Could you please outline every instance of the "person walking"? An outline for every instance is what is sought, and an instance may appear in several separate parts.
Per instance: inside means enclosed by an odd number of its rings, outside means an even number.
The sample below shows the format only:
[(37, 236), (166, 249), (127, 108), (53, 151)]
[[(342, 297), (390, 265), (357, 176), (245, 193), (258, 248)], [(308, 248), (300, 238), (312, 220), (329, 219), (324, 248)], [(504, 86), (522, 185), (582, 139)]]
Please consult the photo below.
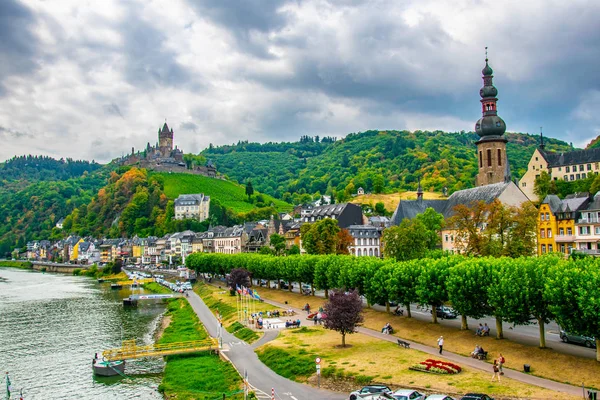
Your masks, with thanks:
[(440, 336), (437, 341), (437, 342), (439, 349), (439, 354), (442, 354), (443, 350), (443, 346), (444, 342), (443, 336)]
[(503, 370), (503, 366), (505, 362), (505, 359), (501, 352), (500, 354), (499, 352), (498, 362), (498, 366), (499, 372), (500, 375), (504, 375)]
[(493, 367), (493, 374), (491, 380), (492, 383), (494, 380), (494, 378), (497, 378), (497, 381), (500, 382), (500, 375), (499, 371), (498, 362), (497, 360), (494, 360)]

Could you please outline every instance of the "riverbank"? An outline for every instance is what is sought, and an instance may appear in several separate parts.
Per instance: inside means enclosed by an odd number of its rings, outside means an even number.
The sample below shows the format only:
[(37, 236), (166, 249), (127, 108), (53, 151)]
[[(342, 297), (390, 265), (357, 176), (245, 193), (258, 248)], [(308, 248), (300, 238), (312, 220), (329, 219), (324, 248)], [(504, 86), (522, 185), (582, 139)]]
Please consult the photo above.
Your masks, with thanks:
[(1, 261), (0, 262), (0, 267), (12, 268), (25, 269), (33, 269), (33, 265), (31, 262), (27, 261), (17, 261), (7, 260), (3, 260)]

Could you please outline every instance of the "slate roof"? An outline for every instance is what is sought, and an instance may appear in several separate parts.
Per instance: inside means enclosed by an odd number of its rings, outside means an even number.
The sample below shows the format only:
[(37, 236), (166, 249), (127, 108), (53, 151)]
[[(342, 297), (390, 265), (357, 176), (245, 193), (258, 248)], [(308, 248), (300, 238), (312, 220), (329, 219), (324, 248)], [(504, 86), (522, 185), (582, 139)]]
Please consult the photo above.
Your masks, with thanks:
[(538, 149), (548, 163), (548, 167), (553, 168), (553, 167), (566, 166), (576, 164), (582, 164), (596, 162), (600, 162), (600, 148), (594, 148), (590, 149), (558, 153), (546, 151), (542, 149)]
[(487, 203), (491, 202), (500, 196), (512, 182), (503, 182), (499, 183), (481, 186), (469, 189), (462, 190), (455, 192), (446, 200), (426, 200), (422, 199), (412, 200), (401, 200), (397, 208), (392, 217), (392, 225), (399, 225), (402, 220), (406, 218), (411, 219), (424, 212), (427, 208), (431, 207), (437, 212), (443, 214), (445, 218), (451, 217), (454, 213), (454, 207), (460, 204), (470, 205), (472, 202), (483, 201)]
[(350, 203), (340, 203), (338, 204), (324, 205), (320, 206), (316, 206), (311, 209), (303, 207), (304, 212), (303, 217), (331, 216), (336, 215), (340, 215), (349, 204)]
[(199, 194), (185, 194), (179, 195), (177, 199), (175, 199), (174, 204), (175, 206), (188, 205), (184, 203), (200, 204), (202, 201), (206, 202), (210, 201), (210, 197), (201, 193)]
[(585, 192), (573, 194), (567, 196), (562, 200), (561, 205), (557, 212), (567, 212), (576, 211), (580, 209), (586, 205), (589, 201), (589, 193)]
[(588, 205), (586, 209), (587, 210), (600, 210), (600, 192), (598, 192), (594, 197), (593, 199)]
[(381, 230), (374, 226), (370, 225), (351, 225), (347, 228), (352, 238), (379, 238), (381, 235)]
[(543, 201), (542, 204), (548, 204), (552, 213), (556, 213), (560, 208), (562, 203), (561, 199), (556, 195), (549, 194), (546, 197)]

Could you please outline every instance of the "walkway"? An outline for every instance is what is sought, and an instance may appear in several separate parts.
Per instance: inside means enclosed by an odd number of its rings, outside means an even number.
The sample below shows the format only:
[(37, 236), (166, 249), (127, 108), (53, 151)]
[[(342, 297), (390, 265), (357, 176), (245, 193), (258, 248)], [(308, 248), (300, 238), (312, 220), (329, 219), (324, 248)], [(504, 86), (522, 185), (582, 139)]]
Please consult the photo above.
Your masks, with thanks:
[[(293, 400), (317, 399), (322, 400), (338, 400), (347, 399), (347, 395), (320, 389), (294, 382), (277, 374), (266, 366), (259, 360), (252, 347), (223, 329), (222, 334), (224, 350), (222, 352), (232, 363), (242, 376), (247, 370), (249, 383), (254, 388), (259, 399), (271, 399), (271, 389), (275, 388), (276, 399)], [(190, 291), (188, 301), (206, 328), (210, 336), (218, 337), (219, 329), (217, 319), (197, 294)], [(261, 344), (273, 339), (278, 335), (269, 333), (261, 339)]]
[[(581, 387), (569, 385), (534, 376), (504, 367), (504, 376), (518, 381), (552, 390), (558, 392), (569, 393), (567, 394), (582, 396), (584, 391)], [(444, 351), (443, 355), (439, 355), (439, 349), (406, 340), (410, 343), (410, 348), (421, 351), (425, 353), (433, 355), (437, 358), (443, 358), (458, 364), (481, 370), (492, 374), (492, 368), (491, 364), (472, 358)], [(397, 336), (384, 334), (378, 331), (362, 327), (359, 327), (357, 332), (373, 337), (395, 343), (397, 343), (397, 339), (403, 339)], [(280, 303), (266, 299), (263, 300), (268, 303), (284, 309), (289, 309), (290, 305)], [(294, 310), (301, 315), (305, 312), (295, 307)]]

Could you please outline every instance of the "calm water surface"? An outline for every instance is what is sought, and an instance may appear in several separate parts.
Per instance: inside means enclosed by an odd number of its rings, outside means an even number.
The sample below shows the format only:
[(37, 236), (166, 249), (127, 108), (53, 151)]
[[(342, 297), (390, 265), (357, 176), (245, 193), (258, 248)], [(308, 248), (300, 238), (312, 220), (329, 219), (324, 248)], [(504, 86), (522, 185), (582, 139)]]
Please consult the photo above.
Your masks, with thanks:
[(151, 344), (153, 333), (165, 308), (160, 304), (143, 304), (137, 309), (124, 309), (121, 300), (131, 293), (130, 289), (111, 290), (109, 284), (99, 284), (89, 278), (5, 268), (0, 268), (0, 367), (1, 375), (0, 394), (4, 395), (4, 373), (8, 370), (14, 388), (22, 388), (25, 399), (162, 399), (157, 389), (162, 377), (163, 361), (159, 358), (130, 361), (126, 367), (126, 378), (94, 378), (91, 363), (94, 353), (106, 349), (120, 346), (121, 339), (137, 339), (139, 343)]

